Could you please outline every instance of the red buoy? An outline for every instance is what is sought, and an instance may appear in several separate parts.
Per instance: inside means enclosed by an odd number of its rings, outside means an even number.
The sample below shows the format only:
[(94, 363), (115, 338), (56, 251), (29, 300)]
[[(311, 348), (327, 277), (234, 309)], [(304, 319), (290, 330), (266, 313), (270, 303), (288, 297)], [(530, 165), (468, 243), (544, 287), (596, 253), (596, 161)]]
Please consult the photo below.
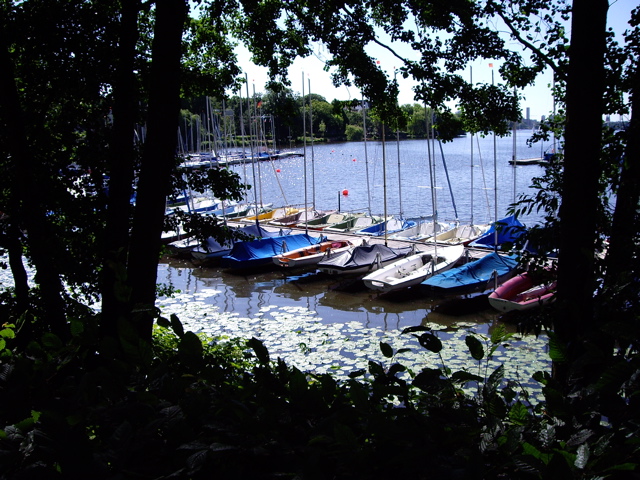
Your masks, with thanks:
[(342, 192), (343, 195), (346, 196), (349, 194), (348, 190), (346, 189), (345, 188)]
[(280, 169), (276, 169), (276, 172), (279, 173), (280, 173), (281, 170)]
[(352, 161), (355, 162), (356, 162), (356, 158), (353, 158)]

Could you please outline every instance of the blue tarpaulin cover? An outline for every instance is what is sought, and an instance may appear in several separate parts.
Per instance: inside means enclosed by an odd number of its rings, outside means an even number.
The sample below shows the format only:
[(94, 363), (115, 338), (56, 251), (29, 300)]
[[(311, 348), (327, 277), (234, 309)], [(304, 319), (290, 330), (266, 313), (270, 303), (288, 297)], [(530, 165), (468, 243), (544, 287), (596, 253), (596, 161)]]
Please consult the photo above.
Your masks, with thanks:
[(385, 234), (385, 228), (388, 229), (386, 233), (387, 235), (401, 231), (415, 226), (417, 222), (409, 220), (401, 220), (393, 218), (385, 222), (382, 222), (369, 226), (358, 231), (357, 233), (375, 236), (381, 236)]
[(488, 282), (491, 280), (495, 271), (499, 277), (507, 275), (515, 269), (517, 265), (517, 260), (515, 256), (502, 256), (494, 252), (483, 257), (429, 278), (422, 282), (421, 284), (436, 290), (461, 292), (459, 291), (485, 290)]
[[(208, 237), (203, 246), (195, 247), (193, 251), (205, 252), (213, 257), (225, 255), (231, 252), (233, 245), (232, 241), (221, 243), (213, 237)], [(291, 232), (288, 230), (281, 230), (274, 232), (268, 231), (258, 225), (252, 224), (247, 226), (237, 228), (236, 230), (250, 236), (258, 238), (271, 237), (285, 235)]]
[(250, 241), (235, 243), (230, 253), (221, 258), (221, 266), (225, 268), (238, 269), (251, 268), (268, 264), (272, 264), (272, 257), (288, 251), (319, 243), (323, 237), (313, 237), (307, 234), (294, 234), (292, 235), (284, 235)]
[(483, 235), (469, 245), (471, 247), (496, 247), (496, 237), (495, 233), (497, 229), (497, 247), (507, 242), (513, 242), (526, 232), (526, 227), (514, 216), (510, 216), (493, 223), (489, 230)]

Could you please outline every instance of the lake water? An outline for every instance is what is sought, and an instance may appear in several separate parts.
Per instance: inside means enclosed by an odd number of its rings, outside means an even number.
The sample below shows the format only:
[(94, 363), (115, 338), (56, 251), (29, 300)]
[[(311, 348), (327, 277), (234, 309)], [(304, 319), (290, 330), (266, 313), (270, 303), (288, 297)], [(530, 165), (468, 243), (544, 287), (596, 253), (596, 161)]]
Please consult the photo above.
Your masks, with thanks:
[[(343, 380), (351, 370), (366, 368), (369, 361), (398, 362), (417, 373), (424, 366), (436, 367), (444, 365), (453, 370), (462, 369), (484, 375), (501, 365), (505, 365), (505, 376), (530, 387), (536, 401), (541, 400), (540, 387), (530, 380), (533, 372), (549, 369), (546, 337), (516, 336), (496, 351), (491, 359), (475, 362), (467, 352), (465, 337), (472, 334), (488, 343), (487, 335), (503, 326), (496, 312), (483, 302), (466, 312), (439, 311), (446, 301), (414, 288), (395, 295), (379, 295), (360, 286), (319, 275), (313, 271), (293, 272), (275, 270), (238, 275), (215, 268), (198, 268), (187, 261), (165, 258), (159, 265), (158, 282), (171, 285), (178, 291), (172, 296), (159, 298), (157, 304), (164, 315), (176, 314), (187, 329), (213, 336), (249, 338), (256, 337), (264, 341), (272, 356), (278, 356), (301, 369), (322, 373), (331, 372)], [(315, 203), (318, 209), (337, 208), (339, 199), (341, 210), (368, 210), (366, 165), (369, 169), (373, 213), (383, 212), (382, 147), (381, 143), (367, 142), (368, 160), (364, 156), (364, 143), (314, 145)], [(424, 141), (409, 140), (400, 143), (403, 214), (407, 217), (430, 215), (432, 206), (427, 152)], [(260, 189), (263, 201), (278, 205), (304, 203), (304, 163), (302, 157), (260, 163)], [(442, 146), (460, 221), (470, 218), (470, 139), (459, 138)], [(476, 223), (493, 220), (493, 138), (479, 139), (474, 149), (474, 210)], [(512, 139), (498, 139), (496, 149), (499, 194), (498, 215), (502, 218), (513, 198), (513, 176), (515, 171), (517, 193), (526, 192), (532, 177), (542, 174), (542, 166), (511, 167), (508, 162), (512, 156)], [(400, 212), (396, 144), (386, 143), (388, 214)], [(413, 336), (400, 333), (404, 328), (417, 325), (429, 326), (443, 339), (444, 348), (439, 355), (423, 350)], [(454, 214), (441, 156), (437, 155), (437, 203), (440, 219), (454, 219)], [(541, 151), (526, 148), (524, 133), (518, 137), (518, 158), (531, 158)], [(391, 360), (381, 355), (380, 342), (389, 343), (395, 350), (408, 349)], [(9, 269), (0, 271), (0, 289), (14, 284)], [(306, 173), (311, 174), (309, 147)], [(312, 199), (312, 184), (308, 183), (308, 200)], [(236, 166), (237, 171), (244, 175), (243, 166)], [(523, 220), (531, 226), (536, 218)], [(347, 197), (340, 193), (345, 189), (350, 191)]]
[[(387, 213), (402, 214), (406, 219), (433, 215), (431, 179), (429, 169), (429, 148), (435, 173), (435, 203), (439, 220), (453, 220), (457, 218), (468, 223), (471, 218), (471, 205), (473, 201), (473, 218), (475, 223), (488, 223), (495, 218), (495, 186), (497, 182), (498, 214), (500, 218), (506, 214), (508, 206), (514, 201), (514, 177), (517, 195), (528, 192), (531, 178), (542, 174), (544, 168), (533, 165), (513, 167), (509, 163), (513, 155), (513, 138), (497, 138), (494, 163), (493, 137), (475, 137), (473, 141), (473, 169), (471, 168), (471, 137), (459, 137), (450, 142), (430, 145), (424, 140), (389, 141), (385, 143)], [(351, 142), (335, 144), (315, 144), (306, 148), (307, 204), (320, 209), (340, 209), (346, 211), (367, 211), (371, 206), (371, 213), (384, 214), (383, 144), (369, 141), (365, 142)], [(301, 156), (256, 164), (257, 192), (258, 200), (276, 205), (305, 204), (305, 160)], [(516, 137), (518, 159), (540, 157), (542, 149), (547, 149), (549, 145), (529, 147), (526, 142), (530, 131), (519, 131)], [(253, 185), (253, 172), (250, 165), (242, 166), (231, 166), (247, 183)], [(536, 223), (537, 217), (521, 219), (526, 223)], [(249, 201), (255, 200), (255, 192), (251, 190)], [(341, 194), (346, 189), (349, 195)]]
[[(160, 264), (158, 281), (172, 285), (181, 291), (175, 297), (160, 299), (159, 305), (167, 313), (175, 313), (193, 330), (215, 335), (250, 337), (255, 336), (264, 340), (271, 352), (302, 368), (323, 372), (335, 368), (339, 374), (354, 368), (366, 368), (366, 359), (380, 358), (379, 341), (385, 341), (397, 348), (412, 348), (401, 360), (411, 366), (434, 362), (416, 343), (415, 338), (400, 333), (403, 328), (422, 324), (434, 327), (448, 342), (449, 353), (444, 355), (450, 368), (475, 368), (476, 362), (468, 363), (464, 338), (466, 334), (486, 335), (501, 324), (497, 313), (484, 302), (475, 302), (472, 309), (456, 312), (440, 310), (446, 299), (432, 297), (417, 287), (394, 295), (380, 295), (362, 286), (309, 271), (293, 272), (275, 269), (241, 275), (215, 268), (197, 268), (187, 261), (167, 259)], [(368, 211), (370, 202), (372, 214), (384, 213), (383, 143), (368, 141), (366, 147), (363, 142), (324, 144), (307, 145), (306, 158), (292, 157), (258, 164), (230, 167), (251, 185), (255, 167), (258, 200), (275, 206), (313, 204), (318, 209), (339, 209), (343, 211)], [(509, 164), (513, 154), (513, 138), (497, 139), (494, 164), (493, 137), (474, 139), (473, 176), (474, 223), (489, 223), (495, 219), (494, 171), (497, 171), (498, 217), (502, 219), (515, 196), (527, 192), (532, 178), (543, 174), (543, 167), (533, 165), (514, 167)], [(424, 139), (385, 143), (387, 213), (413, 218), (431, 215), (433, 208), (428, 149)], [(471, 138), (459, 138), (435, 148), (435, 197), (439, 220), (471, 219)], [(511, 378), (528, 379), (534, 371), (548, 367), (545, 338), (522, 337), (493, 359), (498, 362), (512, 361)], [(526, 146), (526, 132), (517, 132), (517, 159), (540, 157), (543, 148)], [(521, 219), (528, 226), (540, 220), (534, 216)], [(307, 190), (305, 195), (305, 168), (307, 176)], [(249, 201), (255, 200), (252, 190)]]
[[(304, 307), (316, 311), (325, 322), (354, 321), (384, 329), (392, 328), (399, 329), (420, 323), (429, 314), (431, 320), (446, 324), (456, 320), (432, 311), (434, 306), (442, 300), (413, 291), (392, 296), (379, 295), (365, 288), (345, 289), (339, 279), (329, 279), (311, 272), (290, 272), (278, 270), (241, 276), (214, 268), (193, 268), (189, 263), (175, 262), (161, 265), (160, 281), (170, 280), (180, 288), (198, 289), (213, 288), (221, 292), (209, 300), (219, 308), (250, 315), (267, 305)], [(384, 192), (382, 176), (382, 143), (367, 142), (367, 158), (364, 154), (364, 142), (346, 143), (313, 145), (313, 168), (311, 164), (311, 147), (307, 146), (307, 178), (315, 173), (315, 188), (309, 181), (307, 187), (307, 205), (312, 203), (314, 189), (316, 209), (368, 210), (366, 173), (368, 168), (372, 213), (384, 213)], [(387, 213), (400, 214), (400, 189), (402, 193), (402, 209), (406, 219), (430, 215), (433, 209), (427, 145), (425, 140), (406, 140), (399, 143), (401, 163), (399, 168), (396, 142), (386, 142), (387, 186)], [(442, 153), (436, 144), (436, 202), (439, 220), (454, 220), (456, 211), (460, 220), (468, 222), (471, 217), (471, 144), (468, 136), (442, 144)], [(277, 206), (305, 203), (304, 180), (305, 165), (303, 157), (291, 157), (255, 165), (258, 190), (263, 202)], [(515, 174), (516, 195), (528, 192), (532, 177), (542, 175), (543, 167), (535, 165), (513, 167), (509, 163), (513, 154), (513, 138), (496, 139), (496, 170), (498, 174), (498, 218), (505, 216), (514, 196), (513, 188)], [(474, 223), (488, 223), (494, 220), (494, 184), (493, 137), (474, 140)], [(540, 147), (528, 148), (525, 132), (517, 132), (518, 159), (531, 158), (541, 154)], [(494, 321), (496, 314), (488, 309), (464, 318), (482, 324)], [(252, 166), (231, 167), (253, 185)], [(532, 216), (520, 220), (529, 225), (537, 223), (540, 219)], [(443, 157), (453, 194), (453, 202), (443, 162)], [(398, 176), (403, 183), (399, 188)]]

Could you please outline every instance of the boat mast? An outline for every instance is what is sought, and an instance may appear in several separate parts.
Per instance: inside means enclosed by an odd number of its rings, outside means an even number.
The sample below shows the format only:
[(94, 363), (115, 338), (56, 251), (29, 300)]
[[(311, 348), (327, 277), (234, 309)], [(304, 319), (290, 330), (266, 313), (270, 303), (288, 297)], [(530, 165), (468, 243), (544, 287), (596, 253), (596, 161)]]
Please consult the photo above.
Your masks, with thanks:
[[(438, 219), (437, 210), (435, 168), (434, 162), (435, 152), (435, 143), (432, 145), (435, 140), (435, 133), (433, 129), (433, 112), (428, 113), (426, 103), (425, 105), (425, 110), (427, 133), (428, 160), (430, 176), (430, 181), (432, 201), (433, 223), (432, 237), (434, 248), (434, 258), (437, 258), (437, 245), (436, 238), (438, 227)], [(433, 153), (432, 151), (432, 147), (433, 145)]]
[(305, 232), (308, 233), (308, 212), (307, 207), (308, 203), (307, 184), (306, 152), (306, 111), (305, 107), (304, 72), (302, 72), (302, 106), (303, 128), (303, 155), (304, 175), (303, 173), (304, 181), (304, 197), (305, 219)]
[(312, 187), (312, 206), (315, 211), (316, 206), (315, 193), (315, 179), (314, 156), (314, 137), (313, 128), (312, 105), (311, 90), (310, 83), (310, 79), (308, 79), (308, 85), (309, 107), (310, 130), (311, 140), (311, 151)]
[[(497, 174), (497, 153), (496, 134), (494, 128), (493, 135), (493, 142), (494, 176), (494, 238), (494, 251), (497, 252), (498, 248), (498, 233), (497, 228), (498, 206)], [(494, 84), (494, 77), (493, 64), (490, 64), (492, 81), (492, 87)]]
[(371, 205), (371, 201), (369, 171), (368, 161), (367, 144), (367, 134), (366, 113), (365, 102), (363, 97), (362, 100), (363, 123), (364, 135), (364, 144), (365, 160), (365, 164), (367, 187), (368, 210), (370, 217), (372, 214)]
[(384, 212), (383, 216), (384, 228), (384, 236), (385, 246), (388, 246), (387, 237), (387, 223), (386, 225), (387, 217), (387, 198), (386, 165), (386, 146), (385, 138), (386, 134), (385, 129), (385, 124), (383, 120), (382, 125), (382, 143), (383, 177), (383, 198)]
[[(516, 187), (516, 179), (517, 157), (517, 145), (516, 138), (517, 124), (514, 119), (513, 126), (513, 151), (512, 155), (513, 159), (513, 202), (515, 205), (517, 192)], [(516, 90), (514, 86), (514, 95), (516, 95)]]
[[(254, 124), (256, 148), (258, 155), (254, 163), (257, 163), (258, 177), (259, 186), (260, 194), (260, 201), (259, 205), (262, 207), (263, 203), (261, 183), (260, 160), (259, 150), (258, 145), (259, 140), (262, 136), (261, 127), (259, 130), (259, 124), (262, 128), (261, 122), (262, 121), (258, 122), (258, 114), (257, 109), (255, 88), (255, 84), (252, 85), (253, 91), (253, 96)], [(257, 216), (258, 204), (256, 199), (256, 214)]]
[[(470, 176), (470, 196), (471, 216), (470, 225), (473, 226), (474, 224), (474, 146), (473, 144), (474, 140), (474, 136), (473, 131), (471, 131), (470, 142), (471, 149), (470, 154), (470, 169), (471, 167)], [(473, 81), (472, 66), (470, 66), (470, 84), (473, 85)]]
[[(399, 214), (400, 220), (404, 218), (402, 199), (402, 191), (401, 168), (400, 145), (399, 119), (396, 122), (396, 137), (397, 155), (398, 177), (399, 201)], [(397, 72), (394, 68), (394, 80), (395, 82)]]
[[(257, 185), (255, 167), (255, 162), (254, 145), (252, 141), (251, 114), (251, 108), (249, 91), (248, 78), (248, 74), (245, 72), (247, 95), (247, 109), (249, 121), (249, 139), (251, 154), (251, 158), (253, 177), (254, 196), (256, 208), (258, 204), (257, 191)], [(256, 225), (259, 229), (259, 222), (256, 210)]]

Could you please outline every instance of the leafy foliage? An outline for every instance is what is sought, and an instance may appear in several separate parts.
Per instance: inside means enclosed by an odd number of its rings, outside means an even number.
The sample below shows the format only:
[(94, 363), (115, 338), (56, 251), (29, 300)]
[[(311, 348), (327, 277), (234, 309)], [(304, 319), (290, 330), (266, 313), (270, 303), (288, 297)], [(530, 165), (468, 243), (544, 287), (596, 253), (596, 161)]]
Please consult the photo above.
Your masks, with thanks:
[[(414, 373), (393, 360), (398, 353), (387, 343), (380, 344), (385, 363), (370, 361), (368, 370), (353, 372), (348, 381), (338, 382), (329, 374), (306, 373), (272, 358), (260, 340), (211, 339), (185, 331), (177, 317), (158, 317), (150, 361), (136, 366), (122, 358), (100, 358), (90, 353), (91, 330), (79, 331), (70, 344), (64, 344), (51, 335), (31, 344), (27, 355), (12, 350), (13, 334), (1, 334), (7, 340), (0, 372), (2, 424), (0, 446), (5, 478), (50, 478), (134, 476), (140, 478), (276, 478), (381, 478), (388, 475), (424, 478), (551, 478), (563, 474), (573, 478), (618, 477), (638, 467), (636, 401), (624, 402), (637, 391), (637, 357), (610, 367), (608, 375), (590, 389), (567, 398), (560, 395), (548, 373), (539, 372), (536, 377), (544, 386), (547, 402), (532, 404), (525, 387), (503, 379), (503, 368), (479, 374), (464, 371), (452, 372), (444, 365)], [(471, 355), (481, 363), (509, 340), (509, 334), (498, 327), (488, 338), (467, 337)], [(404, 332), (418, 337), (422, 345), (436, 355), (447, 346), (425, 327), (411, 327)], [(477, 384), (477, 396), (464, 394), (463, 385)], [(429, 451), (429, 472), (424, 472), (424, 451)]]

